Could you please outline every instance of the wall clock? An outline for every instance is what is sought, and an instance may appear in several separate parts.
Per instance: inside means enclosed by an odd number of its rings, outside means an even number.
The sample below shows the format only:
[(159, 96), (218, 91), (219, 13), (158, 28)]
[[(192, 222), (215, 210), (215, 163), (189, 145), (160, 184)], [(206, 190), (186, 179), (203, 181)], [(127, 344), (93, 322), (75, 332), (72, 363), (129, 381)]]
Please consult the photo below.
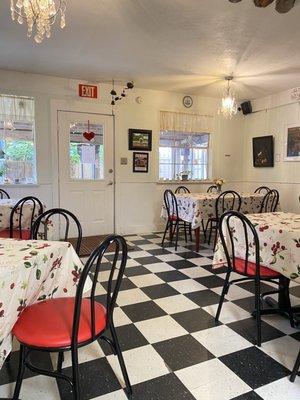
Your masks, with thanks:
[(191, 96), (184, 96), (183, 99), (183, 105), (187, 108), (188, 108), (192, 107), (193, 103), (193, 100)]

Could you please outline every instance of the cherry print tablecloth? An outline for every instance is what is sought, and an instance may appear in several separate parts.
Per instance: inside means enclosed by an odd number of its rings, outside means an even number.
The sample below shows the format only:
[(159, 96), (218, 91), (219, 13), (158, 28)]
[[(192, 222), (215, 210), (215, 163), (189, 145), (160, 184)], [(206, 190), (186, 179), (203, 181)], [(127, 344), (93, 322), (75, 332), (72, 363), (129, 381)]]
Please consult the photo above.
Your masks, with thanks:
[(74, 249), (71, 244), (65, 242), (45, 241), (31, 241), (8, 239), (0, 239), (0, 369), (11, 348), (12, 340), (11, 335), (11, 331), (21, 312), (25, 307), (39, 301), (55, 297), (59, 297), (74, 296), (79, 278), (82, 268), (82, 264)]
[[(12, 210), (15, 205), (20, 199), (0, 199), (0, 230), (2, 230), (9, 229), (10, 223), (10, 215)], [(29, 229), (30, 225), (31, 216), (32, 210), (33, 205), (32, 202), (29, 202), (24, 204), (23, 208), (22, 225), (22, 229)], [(18, 214), (16, 213), (15, 219), (15, 223), (17, 227), (17, 224)], [(37, 213), (38, 212), (38, 208), (36, 208)], [(39, 215), (37, 214), (34, 219)]]
[[(255, 214), (247, 216), (253, 224), (258, 234), (260, 245), (260, 253), (261, 265), (266, 266), (280, 273), (290, 279), (300, 283), (300, 214), (287, 213), (283, 212), (278, 212), (274, 213)], [(235, 243), (235, 250), (237, 257), (245, 258), (245, 246), (243, 228), (241, 223), (236, 219), (232, 218), (230, 224), (233, 228)], [(224, 250), (219, 238), (216, 247), (213, 263), (214, 267), (222, 266), (226, 261)], [(249, 261), (255, 262), (255, 252), (250, 248)]]
[[(200, 228), (202, 220), (206, 221), (211, 217), (215, 216), (215, 205), (219, 194), (215, 193), (189, 193), (185, 194), (176, 194), (176, 200), (177, 198), (179, 216), (182, 220), (191, 223), (193, 229)], [(251, 214), (259, 212), (264, 196), (264, 194), (254, 193), (239, 193), (241, 197), (242, 202), (240, 211), (245, 214)], [(165, 219), (167, 217), (164, 205), (161, 212), (161, 217)]]

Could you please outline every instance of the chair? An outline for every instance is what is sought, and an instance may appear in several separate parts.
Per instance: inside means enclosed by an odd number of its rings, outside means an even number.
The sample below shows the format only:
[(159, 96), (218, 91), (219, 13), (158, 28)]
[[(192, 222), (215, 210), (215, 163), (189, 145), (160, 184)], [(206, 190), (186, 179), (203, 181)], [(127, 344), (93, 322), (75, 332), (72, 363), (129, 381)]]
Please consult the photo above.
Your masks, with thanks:
[(220, 217), (224, 212), (233, 210), (240, 211), (241, 205), (241, 199), (240, 195), (236, 192), (232, 190), (228, 190), (220, 194), (217, 199), (215, 205), (215, 217), (211, 217), (208, 221), (206, 231), (209, 226), (209, 235), (208, 244), (210, 244), (213, 229), (215, 231), (214, 247), (215, 249), (217, 238), (218, 226)]
[(293, 382), (295, 381), (296, 376), (298, 373), (300, 366), (300, 350), (294, 366), (292, 372), (292, 373), (290, 377), (290, 381)]
[(10, 196), (4, 189), (0, 189), (0, 199), (6, 199), (4, 198), (10, 199)]
[[(267, 293), (261, 295), (260, 286), (261, 281), (267, 281), (279, 284), (280, 273), (260, 265), (260, 251), (258, 234), (250, 220), (244, 215), (235, 211), (228, 211), (221, 216), (219, 222), (219, 233), (226, 257), (227, 265), (227, 272), (217, 311), (215, 319), (216, 323), (218, 322), (225, 296), (228, 292), (230, 285), (239, 282), (249, 280), (253, 280), (255, 284), (255, 312), (257, 331), (256, 330), (257, 341), (257, 345), (261, 347), (261, 314), (265, 311), (261, 309), (261, 297)], [(231, 228), (230, 222), (232, 218), (238, 219), (241, 224), (243, 236), (239, 238), (239, 243), (245, 244), (245, 253), (236, 255), (236, 249), (233, 230)], [(290, 301), (288, 287), (278, 289), (283, 292), (284, 290), (289, 311), (290, 322), (293, 326), (293, 316)], [(229, 281), (231, 272), (234, 272), (244, 277)], [(255, 262), (249, 262), (250, 248), (255, 258)], [(278, 293), (277, 289), (271, 293)]]
[(268, 193), (271, 189), (265, 186), (260, 186), (262, 187), (258, 187), (254, 192), (255, 193), (261, 193), (265, 192)]
[[(39, 199), (33, 196), (28, 196), (19, 200), (13, 207), (10, 214), (10, 224), (9, 229), (4, 230), (0, 232), (0, 237), (5, 238), (16, 238), (24, 240), (29, 240), (31, 236), (31, 232), (34, 220), (43, 212), (43, 205)], [(25, 204), (30, 206), (29, 209), (26, 206), (26, 215), (24, 215), (24, 208)], [(28, 225), (28, 229), (24, 229), (24, 225)]]
[[(122, 236), (110, 235), (93, 251), (85, 265), (80, 277), (75, 297), (54, 298), (38, 302), (24, 309), (13, 329), (13, 334), (20, 343), (19, 368), (13, 399), (18, 400), (26, 366), (30, 370), (40, 374), (63, 379), (69, 383), (73, 392), (73, 400), (82, 400), (80, 393), (80, 381), (78, 369), (78, 350), (82, 347), (90, 344), (96, 340), (101, 339), (109, 343), (118, 358), (128, 394), (133, 393), (114, 326), (113, 315), (116, 302), (127, 260), (127, 244)], [(105, 305), (98, 302), (95, 298), (95, 293), (103, 257), (111, 244), (115, 246), (114, 256), (111, 266)], [(55, 352), (59, 354), (59, 360), (56, 372), (38, 368), (30, 363), (30, 353), (34, 350), (49, 352)], [(72, 378), (62, 372), (63, 352), (71, 350), (72, 358)], [(83, 298), (84, 286), (94, 270), (92, 278), (92, 286), (90, 298)], [(104, 335), (108, 330), (111, 334), (111, 339)], [(117, 272), (116, 280), (112, 281), (115, 272)]]
[(191, 241), (192, 239), (191, 224), (187, 222), (180, 219), (179, 217), (177, 200), (176, 197), (172, 191), (168, 189), (164, 193), (164, 202), (167, 213), (167, 222), (164, 233), (162, 241), (163, 246), (168, 229), (170, 233), (170, 240), (173, 240), (174, 233), (176, 233), (175, 246), (175, 251), (177, 251), (178, 239), (179, 233), (179, 229), (183, 227), (185, 235), (185, 240), (187, 243), (187, 231), (188, 229), (190, 236)]
[[(58, 215), (62, 217), (65, 223), (64, 241), (68, 241), (68, 237), (70, 225), (70, 222), (73, 221), (77, 228), (77, 239), (75, 249), (77, 254), (79, 254), (82, 240), (82, 228), (80, 223), (76, 216), (68, 210), (59, 208), (55, 208), (48, 210), (39, 216), (34, 223), (32, 228), (31, 239), (39, 239), (41, 234), (44, 240), (48, 240), (48, 225), (53, 223), (53, 216)], [(41, 233), (41, 223), (43, 226), (43, 230)]]
[(208, 193), (218, 192), (217, 191), (217, 186), (216, 185), (212, 185), (208, 187), (207, 192)]
[(186, 193), (190, 193), (190, 191), (187, 187), (183, 186), (178, 186), (175, 191), (175, 194)]
[(279, 192), (275, 189), (273, 189), (268, 192), (265, 195), (263, 199), (261, 204), (260, 213), (275, 212), (277, 208), (279, 201)]

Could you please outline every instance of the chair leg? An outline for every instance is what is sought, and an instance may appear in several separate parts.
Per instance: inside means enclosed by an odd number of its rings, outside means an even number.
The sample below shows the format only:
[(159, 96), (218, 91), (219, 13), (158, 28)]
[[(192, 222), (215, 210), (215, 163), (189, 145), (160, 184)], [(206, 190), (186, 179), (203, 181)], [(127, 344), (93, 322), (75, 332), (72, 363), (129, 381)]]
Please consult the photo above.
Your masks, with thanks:
[(188, 225), (187, 227), (185, 220), (184, 222), (184, 228), (185, 240), (186, 244), (188, 242), (187, 237), (187, 233)]
[(204, 241), (205, 243), (207, 238), (206, 237), (206, 226), (205, 228), (203, 218), (201, 221), (203, 234), (204, 236)]
[(125, 364), (122, 353), (117, 336), (113, 323), (111, 323), (110, 326), (110, 330), (112, 337), (114, 345), (117, 355), (118, 359), (121, 369), (124, 379), (127, 391), (127, 394), (130, 395), (132, 394), (132, 389)]
[(192, 230), (191, 223), (189, 223), (189, 233), (191, 243), (193, 239), (192, 236)]
[(80, 400), (80, 395), (79, 376), (79, 372), (78, 353), (78, 349), (76, 348), (72, 348), (71, 352), (72, 356), (72, 366), (73, 386), (73, 396), (74, 400)]
[(261, 312), (260, 314), (261, 309), (260, 290), (260, 280), (258, 276), (255, 280), (255, 305), (256, 315), (257, 335), (257, 346), (260, 347), (261, 347)]
[(290, 302), (289, 285), (290, 281), (288, 281), (287, 286), (286, 284), (284, 289), (285, 293), (286, 305), (287, 307), (289, 316), (291, 327), (293, 328), (295, 327), (294, 318), (292, 310), (291, 302)]
[(212, 223), (212, 221), (210, 221), (209, 224), (209, 232), (208, 245), (210, 245), (212, 233), (213, 228)]
[(64, 360), (64, 352), (59, 352), (58, 355), (57, 370), (57, 372), (61, 373), (62, 371), (62, 367)]
[(26, 352), (25, 346), (21, 345), (20, 347), (20, 351), (18, 373), (15, 387), (13, 396), (13, 400), (18, 400), (20, 392), (24, 374), (25, 370), (25, 350)]
[(292, 373), (290, 377), (290, 381), (293, 382), (295, 381), (296, 376), (298, 373), (300, 366), (300, 350), (294, 366), (292, 372)]
[(179, 222), (177, 222), (175, 226), (174, 232), (176, 230), (175, 246), (175, 251), (177, 251), (178, 242), (179, 234)]
[(215, 318), (215, 320), (216, 324), (219, 320), (219, 318), (224, 300), (225, 296), (228, 292), (229, 288), (229, 280), (231, 271), (229, 270), (228, 269), (226, 276), (224, 284), (221, 295), (217, 311)]
[(169, 220), (168, 220), (166, 225), (162, 241), (162, 246), (164, 243), (167, 232), (169, 228)]

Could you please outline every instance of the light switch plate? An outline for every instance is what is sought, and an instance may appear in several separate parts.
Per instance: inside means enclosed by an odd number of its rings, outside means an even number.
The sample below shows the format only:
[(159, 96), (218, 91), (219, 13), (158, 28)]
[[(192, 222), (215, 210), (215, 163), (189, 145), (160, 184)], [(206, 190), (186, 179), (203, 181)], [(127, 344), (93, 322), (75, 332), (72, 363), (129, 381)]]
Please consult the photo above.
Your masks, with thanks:
[(121, 161), (120, 159), (121, 163), (120, 161), (121, 165), (127, 165), (128, 163), (128, 161), (127, 157), (121, 157)]

